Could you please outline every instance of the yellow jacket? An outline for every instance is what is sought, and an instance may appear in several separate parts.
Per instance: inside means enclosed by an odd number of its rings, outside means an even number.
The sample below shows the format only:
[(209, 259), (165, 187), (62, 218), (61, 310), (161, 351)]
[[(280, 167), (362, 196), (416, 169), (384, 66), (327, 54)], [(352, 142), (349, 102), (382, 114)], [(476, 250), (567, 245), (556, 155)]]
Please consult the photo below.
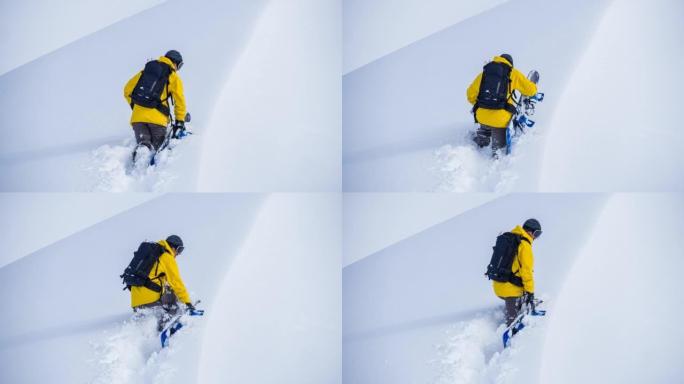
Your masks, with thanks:
[[(175, 69), (175, 65), (167, 57), (163, 56), (157, 60), (169, 65), (173, 68), (169, 77), (168, 86), (162, 92), (161, 98), (165, 106), (168, 106), (167, 96), (167, 91), (172, 96), (174, 103), (174, 114), (177, 121), (184, 121), (187, 110), (184, 94), (182, 81)], [(144, 123), (150, 123), (163, 126), (167, 126), (170, 119), (157, 109), (143, 107), (139, 105), (134, 105), (130, 122), (132, 124), (137, 122)], [(124, 88), (124, 96), (128, 104), (131, 105), (131, 94), (143, 71), (140, 71), (127, 82)]]
[[(175, 252), (164, 239), (157, 242), (166, 250), (159, 258), (150, 271), (149, 277), (154, 282), (159, 284), (163, 287), (168, 285), (173, 291), (181, 302), (186, 303), (191, 303), (189, 295), (181, 278), (175, 258)], [(144, 287), (134, 286), (131, 289), (131, 306), (134, 307), (155, 302), (161, 299), (161, 293), (156, 292)], [(163, 272), (164, 276), (158, 278)]]
[[(512, 114), (504, 109), (496, 110), (482, 108), (478, 108), (476, 112), (476, 117), (478, 122), (485, 125), (498, 128), (506, 128), (510, 121)], [(516, 68), (512, 68), (510, 76), (511, 84), (508, 94), (509, 104), (514, 104), (511, 101), (511, 91), (516, 90), (526, 96), (534, 96), (537, 92), (537, 86), (518, 70)], [(470, 104), (475, 104), (480, 88), (482, 73), (480, 73), (473, 81), (467, 90), (467, 98)], [(511, 65), (507, 60), (500, 56), (495, 56), (492, 61)]]
[(511, 232), (522, 236), (531, 242), (529, 243), (521, 239), (517, 254), (513, 261), (512, 268), (514, 275), (521, 277), (523, 282), (523, 287), (519, 287), (509, 282), (501, 282), (493, 281), (493, 288), (496, 295), (502, 298), (511, 297), (519, 297), (523, 295), (523, 290), (530, 293), (534, 293), (534, 281), (533, 277), (534, 259), (531, 244), (533, 240), (531, 236), (520, 226), (516, 226)]

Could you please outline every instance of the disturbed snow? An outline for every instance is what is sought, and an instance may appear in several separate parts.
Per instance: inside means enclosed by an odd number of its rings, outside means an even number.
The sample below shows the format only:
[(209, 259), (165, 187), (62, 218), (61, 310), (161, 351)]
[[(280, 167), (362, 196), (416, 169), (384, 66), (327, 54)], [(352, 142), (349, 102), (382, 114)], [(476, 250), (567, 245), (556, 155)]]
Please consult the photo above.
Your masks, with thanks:
[(529, 382), (534, 382), (538, 369), (539, 360), (535, 356), (543, 341), (545, 322), (544, 317), (526, 316), (524, 320), (526, 327), (511, 340), (511, 345), (503, 350), (502, 341), (502, 335), (505, 328), (503, 321), (503, 313), (499, 310), (481, 314), (470, 320), (460, 322), (453, 325), (446, 331), (446, 343), (437, 346), (439, 357), (435, 363), (439, 366), (438, 384), (456, 383), (465, 384), (479, 384), (490, 383), (503, 384)]

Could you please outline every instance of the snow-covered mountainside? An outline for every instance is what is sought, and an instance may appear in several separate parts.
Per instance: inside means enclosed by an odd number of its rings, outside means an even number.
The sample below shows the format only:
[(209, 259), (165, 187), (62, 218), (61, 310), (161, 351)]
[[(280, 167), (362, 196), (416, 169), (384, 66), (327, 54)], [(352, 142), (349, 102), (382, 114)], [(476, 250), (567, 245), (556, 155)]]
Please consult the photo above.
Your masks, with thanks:
[(478, 1), (458, 0), (403, 0), (399, 2), (395, 0), (376, 0), (372, 1), (358, 0), (343, 0), (343, 61), (343, 70), (345, 74), (361, 67), (411, 43), (457, 23), (509, 0), (482, 0)]
[[(0, 190), (12, 191), (338, 191), (341, 183), (341, 90), (340, 5), (335, 1), (297, 0), (286, 3), (270, 0), (241, 1), (235, 0), (194, 3), (171, 0), (131, 16), (83, 37), (0, 76), (0, 106), (3, 112), (3, 139), (0, 145)], [(170, 49), (180, 50), (185, 64), (179, 73), (183, 81), (194, 134), (166, 156), (154, 170), (130, 171), (130, 155), (133, 146), (129, 107), (123, 97), (123, 85), (151, 59), (156, 59)]]
[(344, 193), (343, 198), (344, 205), (343, 218), (343, 266), (349, 265), (402, 239), (426, 229), (439, 222), (447, 220), (461, 213), (479, 206), (498, 197), (495, 193), (454, 194), (450, 193), (418, 193), (408, 194), (386, 193)]
[[(59, 193), (30, 194), (12, 193), (4, 193), (0, 199), (0, 228), (4, 228), (0, 235), (0, 243), (4, 244), (3, 251), (0, 255), (0, 267), (38, 250), (74, 233), (89, 227), (98, 222), (132, 208), (157, 196), (156, 194), (129, 193), (125, 194)], [(25, 214), (33, 211), (42, 213), (39, 222), (34, 216)], [(78, 212), (74, 212), (75, 205), (79, 207)]]
[[(334, 195), (172, 194), (157, 198), (85, 229), (0, 268), (0, 288), (7, 293), (0, 325), (0, 383), (54, 382), (137, 383), (243, 382), (272, 383), (275, 376), (283, 383), (340, 382), (341, 278), (340, 197)], [(140, 242), (164, 238), (172, 233), (181, 235), (187, 247), (178, 258), (179, 269), (193, 300), (201, 299), (205, 317), (195, 318), (172, 339), (169, 347), (161, 351), (154, 321), (133, 319), (128, 291), (122, 291), (120, 275)], [(34, 211), (27, 214), (39, 221), (41, 212)]]
[[(123, 19), (159, 4), (167, 0), (123, 0), (114, 2), (107, 0), (99, 0), (56, 2), (49, 0), (32, 0), (17, 2), (3, 2), (0, 14), (0, 30), (3, 37), (0, 41), (0, 75), (9, 71), (78, 39)], [(85, 13), (89, 17), (82, 17)], [(59, 17), (53, 16), (59, 13)]]
[[(676, 15), (684, 13), (684, 4), (674, 0), (659, 0), (654, 2), (593, 0), (569, 1), (516, 0), (507, 2), (408, 45), (345, 75), (343, 81), (344, 191), (641, 191), (684, 190), (682, 179), (672, 177), (684, 164), (681, 156), (672, 155), (684, 144), (684, 138), (678, 134), (676, 114), (682, 80), (679, 76), (663, 77), (664, 73), (677, 73), (684, 57), (678, 41), (684, 30)], [(539, 88), (547, 96), (537, 109), (536, 124), (514, 149), (511, 156), (493, 162), (487, 150), (477, 150), (469, 140), (469, 132), (475, 129), (465, 90), (489, 59), (504, 52), (512, 54), (516, 67), (525, 73), (534, 68), (541, 73)], [(345, 19), (365, 16), (345, 14)]]
[[(525, 194), (506, 196), (471, 210), (396, 243), (343, 268), (343, 382), (364, 383), (391, 382), (485, 383), (675, 382), (684, 372), (678, 360), (678, 347), (684, 341), (677, 322), (684, 312), (677, 304), (678, 272), (684, 265), (679, 252), (679, 233), (684, 224), (684, 200), (680, 195)], [(546, 300), (547, 317), (532, 318), (527, 328), (514, 338), (512, 346), (504, 350), (501, 343), (502, 303), (492, 292), (491, 284), (483, 275), (496, 236), (528, 218), (535, 217), (541, 221), (545, 233), (534, 242), (536, 295)]]

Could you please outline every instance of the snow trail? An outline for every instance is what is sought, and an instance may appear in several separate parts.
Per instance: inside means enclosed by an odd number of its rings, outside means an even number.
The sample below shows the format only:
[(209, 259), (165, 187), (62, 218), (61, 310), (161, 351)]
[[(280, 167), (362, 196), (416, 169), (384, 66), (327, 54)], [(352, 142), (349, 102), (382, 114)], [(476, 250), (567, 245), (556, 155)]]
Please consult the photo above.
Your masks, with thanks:
[(176, 381), (178, 367), (172, 360), (173, 356), (181, 352), (187, 342), (191, 341), (187, 336), (193, 333), (193, 329), (197, 320), (188, 316), (183, 319), (184, 328), (169, 339), (169, 346), (161, 350), (156, 316), (149, 311), (145, 311), (134, 315), (114, 330), (106, 331), (102, 340), (91, 342), (94, 352), (94, 358), (90, 361), (97, 366), (97, 375), (92, 382), (93, 384), (116, 383), (171, 383)]
[[(177, 172), (173, 172), (173, 165), (178, 155), (173, 149), (178, 146), (181, 140), (172, 138), (167, 149), (159, 153), (154, 166), (145, 166), (145, 161), (133, 165), (132, 158), (132, 153), (135, 147), (134, 139), (130, 138), (117, 145), (103, 145), (94, 150), (91, 154), (89, 164), (85, 167), (92, 175), (94, 183), (91, 191), (98, 192), (158, 192), (165, 191), (172, 182), (179, 177)], [(191, 139), (187, 136), (183, 141)]]
[(511, 340), (511, 345), (505, 350), (502, 345), (502, 335), (505, 328), (503, 321), (503, 313), (501, 309), (496, 309), (479, 315), (472, 319), (454, 324), (447, 332), (447, 339), (445, 343), (437, 346), (439, 370), (438, 384), (456, 383), (463, 384), (476, 384), (493, 383), (500, 384), (524, 382), (529, 382), (536, 374), (539, 362), (534, 359), (531, 351), (536, 349), (543, 339), (544, 329), (544, 317), (526, 316), (523, 321), (526, 327)]
[(492, 192), (501, 193), (513, 190), (520, 176), (523, 154), (540, 145), (541, 128), (536, 126), (514, 140), (512, 151), (509, 155), (502, 155), (496, 159), (492, 159), (490, 146), (480, 149), (472, 143), (470, 130), (463, 134), (460, 140), (444, 145), (434, 150), (434, 171), (439, 179), (438, 192)]

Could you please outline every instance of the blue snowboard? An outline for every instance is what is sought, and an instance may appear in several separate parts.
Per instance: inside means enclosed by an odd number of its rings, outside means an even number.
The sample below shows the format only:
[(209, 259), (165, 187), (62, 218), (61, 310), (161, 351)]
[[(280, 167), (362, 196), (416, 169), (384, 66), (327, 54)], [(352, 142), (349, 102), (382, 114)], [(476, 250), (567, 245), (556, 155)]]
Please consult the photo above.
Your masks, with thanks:
[[(528, 118), (535, 113), (536, 104), (544, 100), (544, 93), (538, 93), (530, 97), (521, 95), (517, 101), (513, 98), (516, 103), (516, 113), (512, 118), (506, 133), (506, 140), (507, 145), (506, 150), (506, 155), (510, 154), (513, 146), (519, 137), (526, 132), (526, 129), (533, 127), (535, 122)], [(528, 79), (537, 85), (540, 75), (536, 70), (532, 70), (528, 75)]]
[[(502, 339), (504, 348), (508, 347), (513, 336), (523, 329), (525, 325), (523, 321), (526, 315), (533, 316), (545, 316), (546, 312), (545, 310), (539, 310), (535, 308), (530, 308), (529, 306), (525, 305), (514, 321), (506, 328), (502, 336)], [(536, 305), (542, 304), (540, 300)]]
[(188, 310), (184, 313), (175, 316), (169, 323), (161, 332), (160, 335), (161, 347), (163, 348), (167, 346), (170, 338), (184, 326), (183, 321), (185, 318), (185, 316), (204, 316), (204, 310), (196, 310)]

